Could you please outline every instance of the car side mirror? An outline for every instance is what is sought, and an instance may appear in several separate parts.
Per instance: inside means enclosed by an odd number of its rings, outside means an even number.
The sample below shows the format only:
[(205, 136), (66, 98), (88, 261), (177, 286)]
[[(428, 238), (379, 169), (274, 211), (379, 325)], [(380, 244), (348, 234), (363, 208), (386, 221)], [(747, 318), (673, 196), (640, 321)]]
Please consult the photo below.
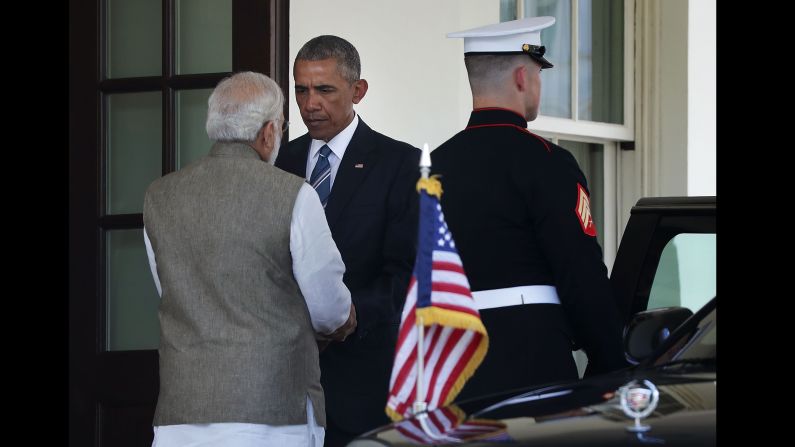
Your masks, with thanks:
[(693, 314), (692, 310), (682, 307), (666, 307), (640, 312), (634, 315), (624, 332), (624, 346), (627, 359), (634, 364), (639, 363), (654, 352), (668, 337), (675, 329)]

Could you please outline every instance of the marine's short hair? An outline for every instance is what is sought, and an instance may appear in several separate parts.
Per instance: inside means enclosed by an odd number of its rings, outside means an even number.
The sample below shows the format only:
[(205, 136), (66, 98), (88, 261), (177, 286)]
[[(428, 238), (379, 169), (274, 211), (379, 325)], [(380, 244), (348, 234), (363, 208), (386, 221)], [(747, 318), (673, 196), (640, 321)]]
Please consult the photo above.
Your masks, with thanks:
[(526, 64), (532, 60), (527, 55), (521, 54), (513, 55), (466, 55), (464, 60), (468, 75), (471, 88), (475, 90), (491, 89), (499, 86), (514, 68)]

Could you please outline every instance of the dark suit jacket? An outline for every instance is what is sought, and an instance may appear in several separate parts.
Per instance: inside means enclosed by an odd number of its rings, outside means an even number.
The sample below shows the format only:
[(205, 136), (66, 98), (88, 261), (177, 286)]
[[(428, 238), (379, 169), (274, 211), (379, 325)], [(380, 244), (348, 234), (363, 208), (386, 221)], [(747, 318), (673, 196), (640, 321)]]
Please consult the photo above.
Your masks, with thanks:
[[(419, 174), (419, 149), (375, 132), (360, 119), (359, 123), (343, 157), (333, 184), (325, 211), (332, 234), (346, 267), (344, 282), (351, 292), (357, 315), (358, 327), (343, 343), (331, 343), (320, 356), (323, 385), (326, 397), (327, 418), (340, 429), (357, 434), (387, 422), (384, 410), (400, 318), (416, 254), (416, 236), (418, 221), (418, 196), (415, 187)], [(289, 143), (279, 154), (276, 166), (306, 179), (306, 165), (311, 137), (306, 134)]]

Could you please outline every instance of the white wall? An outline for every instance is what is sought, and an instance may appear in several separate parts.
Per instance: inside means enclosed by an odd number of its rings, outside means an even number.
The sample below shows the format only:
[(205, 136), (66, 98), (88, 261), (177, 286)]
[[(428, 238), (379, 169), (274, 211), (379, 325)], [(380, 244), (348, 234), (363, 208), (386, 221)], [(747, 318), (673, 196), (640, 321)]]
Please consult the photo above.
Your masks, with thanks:
[(338, 0), (332, 1), (304, 0), (290, 2), (290, 83), (289, 114), (291, 139), (303, 135), (306, 131), (292, 93), (294, 88), (292, 63), (300, 47), (311, 38), (324, 34), (333, 34), (348, 40), (358, 49), (362, 65), (362, 77), (369, 82), (369, 90), (361, 103), (354, 107), (364, 121), (375, 130), (418, 147), (427, 141), (432, 150), (465, 127), (473, 104), (463, 61), (463, 39), (446, 39), (446, 33), (499, 22), (499, 0), (404, 0), (398, 1), (376, 0)]
[(687, 143), (688, 155), (687, 196), (716, 195), (716, 14), (716, 0), (690, 0), (689, 5), (688, 42), (688, 139)]

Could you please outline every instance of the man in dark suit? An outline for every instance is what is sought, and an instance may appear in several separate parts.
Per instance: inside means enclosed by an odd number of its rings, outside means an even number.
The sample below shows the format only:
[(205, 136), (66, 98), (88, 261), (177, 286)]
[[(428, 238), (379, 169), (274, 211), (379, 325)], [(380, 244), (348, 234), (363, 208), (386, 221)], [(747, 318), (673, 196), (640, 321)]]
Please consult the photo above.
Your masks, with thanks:
[(342, 256), (346, 269), (343, 281), (350, 291), (357, 315), (357, 331), (341, 343), (332, 343), (320, 354), (321, 378), (326, 397), (327, 421), (326, 446), (343, 445), (354, 436), (388, 421), (384, 411), (401, 312), (415, 257), (418, 208), (415, 185), (419, 175), (418, 167), (420, 151), (411, 145), (390, 138), (371, 129), (353, 110), (367, 92), (368, 82), (360, 77), (359, 53), (350, 43), (340, 37), (324, 35), (310, 40), (299, 50), (294, 64), (295, 96), (308, 133), (292, 141), (279, 155), (276, 166), (307, 179), (317, 191), (323, 204), (332, 236)]
[(528, 131), (526, 122), (534, 120), (540, 110), (541, 70), (553, 67), (544, 57), (545, 47), (541, 45), (541, 31), (555, 23), (552, 17), (532, 17), (450, 34), (447, 37), (464, 37), (465, 63), (473, 96), (473, 109), (467, 127), (433, 151), (433, 171), (443, 177), (442, 206), (472, 288), (472, 293), (490, 337), (490, 348), (482, 364), (460, 393), (459, 400), (503, 390), (579, 378), (571, 350), (581, 346), (589, 357), (586, 375), (602, 373), (628, 366), (623, 356), (621, 325), (590, 210), (587, 180), (570, 152)]

